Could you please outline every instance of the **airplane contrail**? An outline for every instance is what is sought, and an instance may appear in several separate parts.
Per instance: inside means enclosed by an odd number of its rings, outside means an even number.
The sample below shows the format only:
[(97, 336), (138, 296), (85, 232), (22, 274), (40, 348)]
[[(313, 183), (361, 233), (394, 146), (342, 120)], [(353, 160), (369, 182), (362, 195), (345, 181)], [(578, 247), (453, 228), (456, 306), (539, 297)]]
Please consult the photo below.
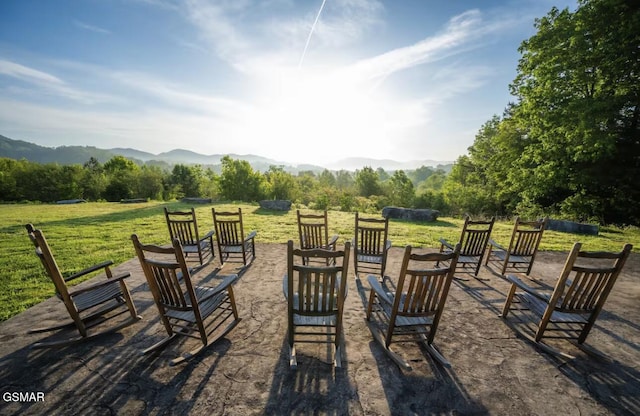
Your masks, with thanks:
[(308, 36), (306, 42), (302, 55), (299, 62), (298, 69), (300, 69), (303, 63), (311, 38), (321, 14), (327, 0), (323, 0), (314, 22), (311, 28)]

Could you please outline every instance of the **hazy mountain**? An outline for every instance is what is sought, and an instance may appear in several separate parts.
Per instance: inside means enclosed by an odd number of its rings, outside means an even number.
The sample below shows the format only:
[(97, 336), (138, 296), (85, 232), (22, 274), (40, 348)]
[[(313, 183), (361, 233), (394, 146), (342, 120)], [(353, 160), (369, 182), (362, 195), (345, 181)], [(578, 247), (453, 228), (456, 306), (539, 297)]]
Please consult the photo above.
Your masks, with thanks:
[(23, 158), (30, 161), (41, 163), (78, 164), (83, 164), (91, 158), (89, 157), (94, 157), (103, 163), (111, 158), (115, 155), (108, 150), (95, 148), (90, 146), (62, 146), (55, 148), (46, 147), (23, 141), (10, 139), (0, 135), (0, 157), (6, 157), (18, 160)]
[[(220, 167), (220, 161), (224, 154), (203, 155), (192, 151), (181, 149), (176, 149), (158, 154), (151, 153), (129, 148), (100, 149), (92, 146), (62, 146), (54, 148), (42, 146), (19, 140), (14, 140), (0, 135), (0, 157), (6, 157), (19, 160), (24, 159), (40, 163), (79, 164), (83, 164), (92, 157), (103, 163), (117, 155), (141, 162), (170, 167), (176, 164), (198, 164), (212, 168), (218, 172)], [(381, 167), (385, 170), (390, 171), (401, 169), (408, 170), (415, 169), (421, 166), (428, 166), (435, 167), (452, 163), (429, 160), (402, 162), (387, 159), (351, 158), (343, 159), (325, 166), (308, 164), (294, 165), (260, 156), (248, 154), (244, 155), (234, 154), (228, 154), (233, 159), (247, 160), (255, 170), (267, 171), (270, 166), (283, 166), (285, 170), (295, 174), (301, 171), (309, 171), (320, 172), (326, 168), (330, 170), (338, 170), (343, 169), (353, 171), (368, 165), (375, 169)]]
[(331, 170), (338, 170), (343, 169), (352, 171), (357, 169), (361, 169), (366, 166), (372, 167), (373, 169), (382, 168), (386, 171), (405, 170), (412, 170), (424, 166), (436, 167), (442, 164), (442, 166), (454, 163), (450, 161), (420, 160), (415, 160), (403, 162), (387, 159), (377, 159), (353, 157), (339, 160), (325, 166)]

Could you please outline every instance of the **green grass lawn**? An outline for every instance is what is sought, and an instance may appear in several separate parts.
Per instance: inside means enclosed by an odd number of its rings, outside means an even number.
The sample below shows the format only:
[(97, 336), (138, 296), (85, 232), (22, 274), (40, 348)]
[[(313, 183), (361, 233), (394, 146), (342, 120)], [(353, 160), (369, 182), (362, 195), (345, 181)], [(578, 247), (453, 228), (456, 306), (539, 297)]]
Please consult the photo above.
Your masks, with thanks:
[[(25, 231), (24, 224), (29, 223), (43, 230), (60, 268), (66, 276), (103, 260), (111, 259), (117, 264), (133, 258), (135, 254), (130, 237), (135, 232), (143, 243), (167, 244), (169, 238), (162, 207), (166, 206), (172, 209), (188, 209), (193, 205), (176, 202), (166, 203), (156, 201), (136, 204), (104, 203), (89, 203), (73, 205), (35, 204), (0, 205), (1, 222), (0, 234), (0, 320), (5, 320), (54, 294), (54, 289), (37, 257)], [(245, 230), (258, 230), (257, 243), (286, 243), (288, 239), (298, 240), (295, 209), (285, 213), (261, 210), (257, 205), (241, 204), (210, 204), (195, 206), (201, 234), (213, 228), (211, 206), (220, 209), (242, 207)], [(392, 219), (388, 229), (394, 246), (402, 247), (408, 244), (416, 246), (438, 248), (440, 236), (454, 242), (458, 239), (463, 220), (459, 218), (442, 218), (433, 223), (414, 223)], [(575, 241), (582, 241), (586, 250), (619, 250), (626, 241), (632, 243), (636, 252), (640, 249), (640, 229), (633, 227), (625, 229), (602, 227), (598, 236), (586, 236), (546, 231), (541, 244), (541, 250), (568, 251)], [(354, 213), (329, 211), (329, 232), (340, 236), (339, 245), (353, 237)], [(496, 222), (492, 236), (498, 242), (508, 244), (513, 221)]]

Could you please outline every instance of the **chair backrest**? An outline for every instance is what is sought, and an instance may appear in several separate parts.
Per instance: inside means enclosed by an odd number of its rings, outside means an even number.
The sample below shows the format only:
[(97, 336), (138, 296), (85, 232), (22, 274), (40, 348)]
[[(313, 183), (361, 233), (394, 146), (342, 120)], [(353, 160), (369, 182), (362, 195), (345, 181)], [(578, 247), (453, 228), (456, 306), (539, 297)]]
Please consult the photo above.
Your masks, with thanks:
[(190, 272), (185, 259), (180, 243), (177, 239), (172, 239), (172, 247), (163, 247), (155, 245), (143, 245), (135, 234), (131, 237), (150, 289), (157, 304), (168, 310), (185, 311), (193, 310), (196, 315), (196, 319), (201, 319), (194, 289), (191, 280)]
[(462, 256), (481, 256), (483, 255), (490, 237), (495, 218), (493, 217), (487, 221), (482, 220), (474, 221), (467, 215), (461, 234), (460, 241), (461, 245), (460, 254)]
[(366, 255), (379, 256), (384, 253), (386, 245), (388, 230), (388, 218), (360, 218), (358, 212), (355, 213), (355, 237), (354, 241), (355, 247), (359, 254)]
[[(344, 250), (308, 249), (310, 250), (294, 249), (293, 241), (289, 239), (287, 247), (287, 289), (288, 309), (290, 315), (294, 313), (300, 315), (313, 316), (340, 315), (345, 300), (350, 250), (350, 243), (346, 241)], [(326, 259), (318, 264), (308, 265), (303, 264), (303, 258), (309, 258)]]
[(547, 218), (535, 221), (523, 221), (518, 217), (516, 217), (514, 227), (509, 246), (509, 254), (511, 255), (527, 257), (532, 256), (536, 253), (545, 229), (547, 221)]
[(216, 211), (214, 207), (212, 210), (215, 230), (219, 245), (226, 246), (242, 245), (244, 240), (244, 233), (241, 208), (238, 208), (238, 212), (224, 212)]
[(328, 224), (327, 213), (326, 209), (322, 214), (315, 214), (311, 213), (307, 214), (303, 214), (297, 209), (297, 218), (300, 243), (300, 249), (308, 249), (320, 247), (326, 247), (328, 244)]
[(58, 266), (45, 237), (41, 230), (37, 229), (36, 230), (32, 224), (26, 224), (26, 228), (30, 239), (34, 245), (36, 254), (43, 265), (47, 274), (55, 286), (56, 292), (63, 300), (66, 303), (71, 301), (66, 282)]
[(170, 235), (170, 240), (178, 239), (182, 245), (199, 245), (199, 238), (197, 221), (194, 207), (189, 211), (169, 211), (165, 206), (164, 211), (166, 220)]
[[(432, 341), (443, 309), (454, 274), (460, 250), (459, 242), (451, 253), (429, 253), (423, 254), (413, 253), (411, 245), (405, 248), (404, 255), (393, 304), (391, 320), (395, 322), (396, 316), (415, 317), (430, 317), (432, 321), (432, 328), (429, 335), (429, 341)], [(447, 265), (441, 267), (443, 263)]]
[(575, 243), (567, 259), (563, 270), (548, 304), (557, 310), (570, 313), (595, 313), (599, 313), (631, 251), (632, 245), (627, 243), (620, 252), (591, 252), (581, 251), (581, 243)]

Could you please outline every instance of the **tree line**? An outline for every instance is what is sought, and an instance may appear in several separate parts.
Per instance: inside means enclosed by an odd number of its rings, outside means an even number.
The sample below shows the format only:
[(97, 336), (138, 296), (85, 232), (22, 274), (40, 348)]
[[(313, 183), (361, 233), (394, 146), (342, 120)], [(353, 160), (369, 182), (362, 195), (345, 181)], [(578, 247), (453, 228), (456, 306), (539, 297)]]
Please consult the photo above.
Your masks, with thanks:
[(176, 164), (169, 170), (152, 165), (138, 164), (122, 156), (115, 156), (103, 164), (93, 157), (82, 165), (42, 164), (35, 162), (0, 157), (0, 202), (30, 201), (51, 202), (74, 199), (114, 201), (137, 198), (159, 200), (171, 200), (186, 197), (210, 198), (214, 200), (255, 202), (264, 199), (286, 199), (317, 209), (326, 209), (376, 211), (387, 205), (414, 206), (427, 203), (421, 199), (425, 192), (438, 192), (447, 176), (444, 169), (424, 166), (415, 170), (388, 172), (381, 168), (365, 167), (354, 172), (343, 170), (333, 172), (328, 170), (317, 173), (307, 170), (294, 175), (279, 166), (272, 166), (264, 173), (254, 170), (247, 161), (223, 157), (220, 174), (199, 165)]

